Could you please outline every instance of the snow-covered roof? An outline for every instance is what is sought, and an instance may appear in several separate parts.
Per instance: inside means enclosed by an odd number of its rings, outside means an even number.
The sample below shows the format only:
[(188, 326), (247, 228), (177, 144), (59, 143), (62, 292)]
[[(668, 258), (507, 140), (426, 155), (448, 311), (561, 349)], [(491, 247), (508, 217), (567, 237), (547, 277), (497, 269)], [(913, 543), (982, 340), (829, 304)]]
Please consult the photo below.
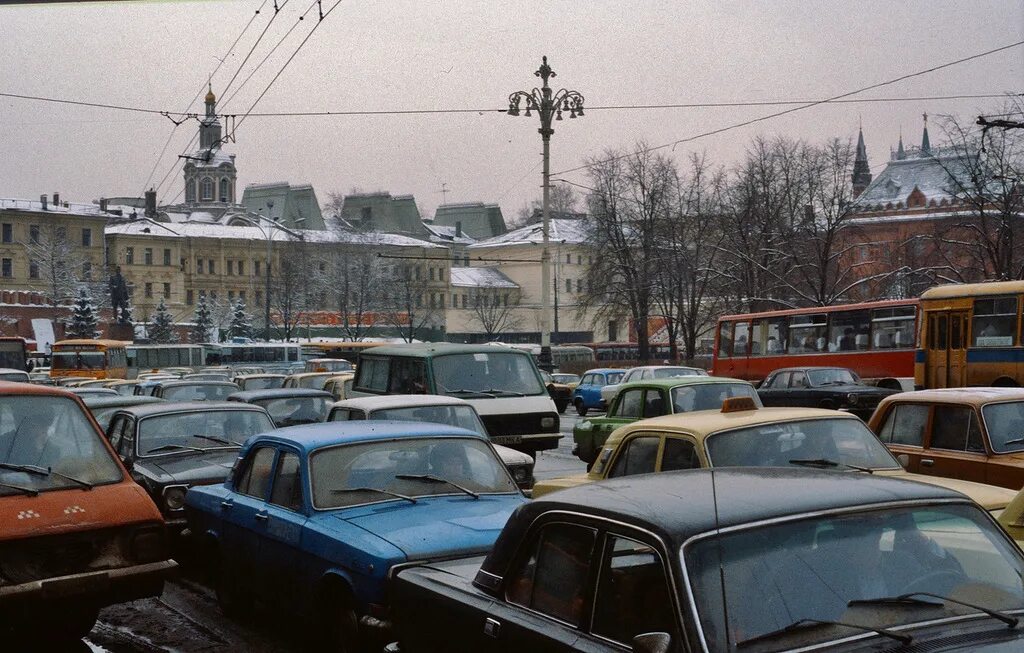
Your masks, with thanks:
[[(252, 226), (231, 226), (219, 224), (206, 224), (193, 222), (166, 224), (143, 220), (139, 220), (106, 226), (105, 234), (172, 237), (228, 239), (266, 241), (267, 235), (264, 227), (259, 228)], [(441, 246), (404, 236), (374, 232), (336, 232), (321, 230), (291, 230), (302, 236), (303, 242), (400, 246), (443, 249)], [(286, 232), (272, 228), (270, 232), (272, 241), (292, 241), (298, 239)]]
[(451, 284), (454, 287), (485, 288), (518, 288), (517, 284), (496, 268), (486, 267), (452, 267), (450, 272)]
[(36, 200), (10, 199), (0, 198), (0, 210), (14, 210), (26, 212), (35, 212), (55, 214), (73, 215), (92, 218), (111, 218), (111, 214), (100, 211), (99, 206), (94, 204), (68, 202), (66, 207), (63, 202), (59, 205), (48, 202), (45, 211), (41, 202)]
[[(477, 243), (469, 246), (470, 249), (477, 249), (516, 245), (533, 244), (539, 244), (543, 242), (542, 223), (528, 225), (506, 233)], [(586, 242), (586, 223), (580, 220), (570, 219), (550, 219), (549, 238), (551, 243), (581, 244)]]
[(953, 200), (954, 194), (949, 191), (954, 187), (953, 176), (959, 177), (967, 174), (965, 162), (962, 157), (952, 151), (935, 149), (930, 152), (917, 152), (904, 159), (896, 159), (889, 161), (886, 167), (852, 204), (852, 210), (858, 211), (884, 210), (888, 204), (894, 207), (899, 203), (905, 208), (908, 197), (916, 186), (923, 194), (927, 203)]
[(200, 149), (191, 153), (185, 164), (191, 163), (197, 167), (215, 167), (225, 163), (234, 165), (234, 157), (220, 149), (211, 150), (207, 149)]
[(456, 244), (461, 244), (468, 245), (478, 242), (473, 238), (468, 236), (464, 233), (457, 237), (455, 236), (456, 228), (453, 226), (435, 225), (424, 222), (424, 226), (432, 235), (431, 242), (448, 242)]

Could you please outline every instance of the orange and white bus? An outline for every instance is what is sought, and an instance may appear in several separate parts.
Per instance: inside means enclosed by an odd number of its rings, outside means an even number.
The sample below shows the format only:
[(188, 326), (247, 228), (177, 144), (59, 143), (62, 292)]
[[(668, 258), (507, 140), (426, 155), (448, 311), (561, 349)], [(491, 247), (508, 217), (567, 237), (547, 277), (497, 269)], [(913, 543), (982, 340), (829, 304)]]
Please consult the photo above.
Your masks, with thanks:
[(719, 319), (716, 333), (712, 374), (760, 382), (775, 369), (794, 366), (832, 366), (849, 368), (867, 382), (894, 389), (912, 389), (919, 303), (917, 299), (908, 299), (723, 316)]
[(127, 379), (127, 342), (115, 340), (70, 339), (55, 342), (52, 348), (50, 378), (73, 376), (91, 377), (99, 379)]

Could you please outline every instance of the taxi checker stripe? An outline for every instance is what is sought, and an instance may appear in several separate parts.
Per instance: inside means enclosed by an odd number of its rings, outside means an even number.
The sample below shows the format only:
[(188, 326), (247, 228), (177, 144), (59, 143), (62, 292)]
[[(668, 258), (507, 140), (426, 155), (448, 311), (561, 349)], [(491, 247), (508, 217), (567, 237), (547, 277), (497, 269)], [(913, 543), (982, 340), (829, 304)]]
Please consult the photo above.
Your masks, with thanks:
[(83, 513), (87, 511), (79, 506), (75, 505), (71, 506), (65, 508), (63, 512), (67, 515), (68, 514)]
[(17, 516), (17, 519), (21, 520), (26, 519), (36, 518), (41, 517), (39, 513), (33, 510), (27, 510), (23, 511), (20, 511)]

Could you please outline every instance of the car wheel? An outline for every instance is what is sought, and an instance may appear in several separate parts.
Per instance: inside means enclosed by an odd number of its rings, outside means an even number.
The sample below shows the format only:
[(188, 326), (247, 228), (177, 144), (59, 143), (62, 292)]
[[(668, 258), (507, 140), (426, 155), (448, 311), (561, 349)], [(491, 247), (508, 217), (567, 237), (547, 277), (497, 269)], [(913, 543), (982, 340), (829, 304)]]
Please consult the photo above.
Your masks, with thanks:
[(582, 417), (587, 415), (589, 409), (585, 405), (582, 399), (577, 399), (575, 402), (575, 407), (578, 415)]
[(560, 414), (564, 413), (568, 406), (568, 401), (560, 401), (556, 403), (556, 408), (558, 413)]
[(236, 578), (227, 567), (223, 560), (217, 558), (212, 569), (215, 592), (219, 607), (225, 616), (236, 619), (252, 614), (252, 597), (240, 588)]
[(322, 636), (323, 650), (339, 653), (355, 653), (363, 650), (358, 624), (358, 620), (350, 593), (339, 588), (333, 588), (327, 592), (327, 596), (321, 605), (322, 614), (321, 623), (323, 627)]

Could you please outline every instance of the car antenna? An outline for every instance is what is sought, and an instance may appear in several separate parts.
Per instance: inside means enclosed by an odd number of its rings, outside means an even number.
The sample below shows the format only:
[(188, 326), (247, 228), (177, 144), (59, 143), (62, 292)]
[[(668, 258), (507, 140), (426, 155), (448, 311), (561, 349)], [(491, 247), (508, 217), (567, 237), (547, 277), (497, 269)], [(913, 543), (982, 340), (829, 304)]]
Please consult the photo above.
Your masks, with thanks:
[(710, 470), (712, 498), (713, 502), (714, 519), (716, 548), (718, 560), (719, 581), (720, 581), (724, 628), (725, 642), (725, 650), (730, 650), (730, 624), (728, 614), (728, 610), (726, 593), (721, 536), (721, 527), (719, 515), (715, 477), (715, 468), (713, 465)]

